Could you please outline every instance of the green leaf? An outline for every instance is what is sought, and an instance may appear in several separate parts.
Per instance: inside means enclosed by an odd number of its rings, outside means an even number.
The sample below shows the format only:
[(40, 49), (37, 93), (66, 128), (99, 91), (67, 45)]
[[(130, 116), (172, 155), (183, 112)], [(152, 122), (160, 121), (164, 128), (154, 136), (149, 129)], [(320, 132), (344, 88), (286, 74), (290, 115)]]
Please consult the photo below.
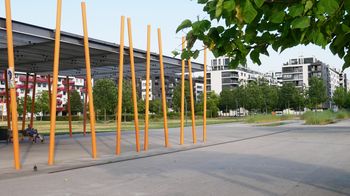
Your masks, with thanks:
[(261, 62), (259, 57), (260, 55), (260, 53), (258, 49), (254, 49), (250, 54), (250, 57), (254, 63), (258, 63), (256, 64), (261, 65)]
[(193, 58), (196, 59), (198, 58), (199, 54), (199, 50), (195, 50), (192, 55)]
[(305, 5), (304, 13), (305, 13), (310, 10), (313, 6), (313, 2), (310, 0), (308, 0)]
[(236, 5), (234, 0), (228, 0), (230, 1), (225, 1), (223, 4), (223, 9), (228, 12), (232, 12), (235, 8)]
[(345, 34), (350, 33), (350, 27), (344, 24), (341, 25), (342, 30)]
[(302, 4), (299, 4), (289, 7), (289, 15), (293, 17), (301, 16), (303, 14), (304, 10), (304, 6)]
[(187, 19), (185, 20), (177, 27), (176, 32), (177, 33), (182, 30), (184, 29), (192, 26), (192, 24), (191, 20)]
[(337, 0), (320, 0), (317, 6), (318, 7), (318, 11), (322, 12), (323, 11), (329, 14), (329, 15), (333, 15), (338, 9), (339, 8), (339, 4), (338, 4)]
[(207, 0), (198, 0), (198, 3), (201, 4), (205, 4), (209, 1)]
[(294, 29), (301, 29), (306, 28), (310, 26), (310, 18), (306, 16), (302, 17), (300, 17), (293, 20), (291, 24), (293, 30)]
[(221, 16), (223, 9), (223, 4), (224, 0), (219, 0), (217, 4), (216, 5), (216, 10), (215, 14), (216, 18), (219, 18)]
[(350, 1), (345, 0), (344, 3), (344, 7), (346, 11), (350, 12)]
[(186, 59), (186, 60), (190, 59), (190, 55), (189, 51), (185, 50), (184, 50), (181, 55), (181, 59), (184, 59), (182, 60)]
[(284, 21), (285, 13), (283, 10), (281, 11), (280, 11), (271, 15), (270, 17), (270, 21), (273, 23), (282, 23)]
[(254, 20), (258, 13), (257, 12), (254, 7), (251, 3), (250, 0), (245, 0), (243, 1), (242, 12), (243, 19), (246, 23), (250, 23)]
[(258, 8), (259, 8), (264, 4), (264, 0), (254, 0), (255, 3)]
[(173, 52), (172, 50), (173, 57), (175, 57), (179, 55), (180, 53), (178, 51), (174, 50)]

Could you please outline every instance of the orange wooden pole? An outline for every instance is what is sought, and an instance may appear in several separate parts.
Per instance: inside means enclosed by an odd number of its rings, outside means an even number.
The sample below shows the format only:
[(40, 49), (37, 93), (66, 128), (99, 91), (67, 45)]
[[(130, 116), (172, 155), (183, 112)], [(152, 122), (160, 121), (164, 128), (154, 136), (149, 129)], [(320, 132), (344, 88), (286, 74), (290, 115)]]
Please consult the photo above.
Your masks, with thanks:
[(206, 118), (207, 100), (207, 49), (205, 46), (204, 51), (204, 78), (203, 101), (203, 142), (206, 142), (206, 125), (207, 125)]
[(166, 94), (165, 87), (164, 68), (163, 60), (162, 43), (161, 30), (162, 29), (158, 28), (158, 37), (159, 53), (160, 71), (161, 82), (162, 94), (163, 115), (164, 127), (165, 143), (165, 147), (169, 147), (168, 138), (168, 132), (167, 117), (167, 113)]
[(56, 117), (57, 102), (56, 99), (57, 95), (58, 75), (59, 66), (60, 44), (61, 20), (62, 0), (57, 0), (57, 10), (56, 21), (55, 42), (54, 57), (53, 70), (53, 74), (52, 95), (51, 107), (50, 116), (50, 135), (49, 154), (48, 163), (49, 165), (53, 165), (54, 161), (55, 143), (55, 139)]
[(148, 143), (149, 145), (148, 138), (149, 120), (149, 94), (150, 88), (149, 90), (150, 84), (150, 56), (151, 38), (151, 27), (149, 24), (147, 27), (147, 44), (146, 63), (146, 83), (145, 102), (145, 119), (144, 138), (144, 150), (147, 151), (148, 149)]
[(87, 21), (86, 12), (86, 6), (85, 2), (81, 2), (82, 12), (83, 23), (84, 39), (85, 58), (86, 66), (86, 76), (87, 90), (89, 101), (89, 106), (90, 124), (91, 134), (92, 152), (92, 156), (94, 159), (97, 158), (97, 147), (96, 142), (95, 121), (95, 114), (93, 96), (92, 86), (91, 69), (90, 57), (89, 46)]
[(13, 139), (14, 157), (14, 161), (15, 169), (18, 170), (20, 169), (20, 152), (19, 147), (17, 117), (17, 106), (15, 80), (15, 74), (14, 55), (13, 42), (12, 21), (11, 11), (10, 0), (5, 0), (6, 14), (6, 23), (8, 54), (8, 60), (9, 70), (11, 70), (12, 74), (12, 78), (7, 78), (12, 81), (14, 86), (10, 86), (11, 107), (12, 119), (12, 127)]
[(5, 93), (6, 101), (7, 117), (7, 125), (8, 129), (11, 129), (11, 121), (10, 100), (9, 93), (8, 80), (7, 71), (6, 69), (4, 73), (5, 83)]
[(192, 122), (192, 132), (193, 142), (195, 145), (196, 141), (196, 132), (195, 115), (194, 101), (193, 88), (192, 73), (192, 69), (191, 60), (188, 61), (189, 77), (190, 93), (191, 106)]
[(52, 99), (51, 90), (51, 77), (49, 73), (48, 78), (48, 87), (49, 101), (49, 111), (51, 111), (51, 103)]
[(85, 137), (86, 135), (86, 130), (87, 114), (87, 95), (88, 97), (87, 92), (87, 86), (86, 84), (87, 82), (85, 78), (85, 90), (84, 105), (84, 112), (83, 117), (84, 115), (83, 129), (83, 133)]
[(136, 147), (136, 151), (138, 152), (140, 151), (139, 136), (139, 132), (138, 113), (137, 99), (136, 86), (136, 82), (135, 69), (134, 60), (133, 43), (132, 36), (131, 19), (129, 18), (127, 18), (128, 31), (129, 45), (130, 66), (130, 67), (132, 82), (132, 95), (134, 111), (134, 119), (135, 131)]
[(25, 130), (26, 117), (27, 109), (27, 96), (28, 92), (29, 80), (29, 73), (27, 73), (26, 76), (25, 91), (24, 100), (23, 113), (22, 126), (22, 130)]
[(68, 115), (69, 125), (69, 129), (70, 137), (72, 137), (72, 121), (71, 106), (70, 91), (70, 80), (68, 76), (66, 76), (66, 85), (67, 101), (67, 105)]
[(36, 88), (36, 79), (37, 81), (36, 76), (38, 75), (34, 74), (33, 88), (32, 97), (31, 113), (30, 122), (30, 126), (33, 127), (34, 116), (35, 110), (35, 104)]
[[(181, 84), (181, 105), (180, 128), (180, 145), (183, 145), (184, 143), (184, 120), (185, 106), (184, 108), (185, 102), (185, 60), (182, 60), (182, 67)], [(185, 46), (185, 37), (182, 37), (182, 50), (184, 50)]]
[(120, 154), (121, 140), (121, 128), (122, 108), (122, 94), (123, 80), (123, 76), (124, 56), (124, 28), (125, 18), (123, 15), (121, 18), (120, 38), (120, 42), (119, 63), (119, 72), (118, 91), (118, 98), (117, 121), (117, 138), (116, 154), (118, 155)]

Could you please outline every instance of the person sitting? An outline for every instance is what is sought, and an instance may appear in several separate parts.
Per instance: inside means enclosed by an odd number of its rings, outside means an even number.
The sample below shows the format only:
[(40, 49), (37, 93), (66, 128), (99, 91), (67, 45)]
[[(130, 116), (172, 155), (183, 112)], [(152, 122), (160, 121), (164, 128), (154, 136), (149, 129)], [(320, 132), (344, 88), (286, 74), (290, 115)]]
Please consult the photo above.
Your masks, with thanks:
[(40, 135), (36, 129), (32, 128), (30, 124), (28, 124), (28, 128), (26, 129), (25, 130), (26, 133), (32, 138), (32, 142), (35, 143), (36, 143), (36, 140), (39, 139), (40, 139), (40, 140), (43, 144), (44, 140), (44, 139), (42, 135)]

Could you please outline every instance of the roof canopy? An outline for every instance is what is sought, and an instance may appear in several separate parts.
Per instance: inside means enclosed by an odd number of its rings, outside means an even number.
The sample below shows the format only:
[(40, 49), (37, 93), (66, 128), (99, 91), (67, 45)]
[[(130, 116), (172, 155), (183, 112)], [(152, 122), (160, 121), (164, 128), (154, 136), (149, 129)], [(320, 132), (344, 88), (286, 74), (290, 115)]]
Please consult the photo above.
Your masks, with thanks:
[[(15, 70), (22, 72), (29, 72), (41, 74), (51, 73), (53, 65), (54, 44), (55, 30), (32, 25), (16, 21), (13, 21), (13, 33), (15, 61)], [(111, 78), (118, 77), (119, 57), (119, 45), (117, 44), (89, 38), (92, 72), (92, 77), (96, 79), (101, 78)], [(60, 67), (60, 75), (64, 75), (80, 77), (85, 77), (85, 62), (83, 38), (82, 36), (65, 32), (61, 32)], [(7, 54), (6, 27), (5, 18), (0, 18), (0, 69), (4, 70), (8, 67)], [(176, 73), (181, 73), (181, 59), (164, 56), (165, 76), (172, 76)], [(138, 77), (145, 75), (146, 51), (137, 49), (134, 49), (135, 65), (135, 70)], [(155, 53), (151, 53), (151, 75), (155, 74), (159, 75), (159, 55)], [(124, 71), (127, 76), (130, 72), (129, 57), (129, 48), (125, 46)], [(193, 71), (203, 71), (203, 64), (192, 63), (192, 67)]]

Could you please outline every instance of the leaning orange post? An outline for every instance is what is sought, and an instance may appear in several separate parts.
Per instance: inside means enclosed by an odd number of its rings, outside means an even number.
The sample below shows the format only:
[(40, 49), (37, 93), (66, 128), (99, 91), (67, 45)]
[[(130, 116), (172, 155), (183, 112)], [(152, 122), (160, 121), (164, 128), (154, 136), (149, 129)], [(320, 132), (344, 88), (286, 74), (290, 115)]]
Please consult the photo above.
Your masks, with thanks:
[(10, 86), (11, 107), (12, 119), (12, 127), (13, 139), (14, 157), (14, 161), (15, 169), (18, 170), (20, 169), (20, 156), (19, 147), (17, 117), (17, 109), (16, 94), (16, 90), (14, 82), (15, 82), (14, 77), (15, 77), (14, 72), (15, 74), (14, 58), (13, 39), (12, 24), (11, 11), (10, 0), (5, 0), (6, 14), (6, 26), (7, 36), (8, 56), (8, 60), (9, 70), (11, 70), (12, 74), (12, 78), (7, 78), (10, 80), (9, 81), (13, 82), (12, 86)]
[(196, 141), (196, 129), (195, 118), (194, 97), (193, 88), (192, 71), (192, 67), (191, 60), (188, 61), (189, 78), (190, 94), (191, 107), (192, 121), (192, 132), (193, 142), (195, 145)]
[(25, 90), (24, 99), (23, 113), (22, 122), (22, 130), (25, 130), (26, 117), (27, 109), (27, 96), (28, 92), (29, 80), (29, 73), (27, 73), (26, 76)]
[(120, 44), (119, 49), (120, 47), (119, 58), (119, 72), (118, 91), (118, 96), (117, 115), (117, 137), (116, 154), (118, 155), (120, 154), (121, 140), (121, 128), (122, 108), (122, 93), (123, 81), (123, 77), (124, 57), (124, 28), (125, 18), (123, 15), (121, 18), (120, 38)]
[(204, 73), (204, 79), (203, 99), (203, 142), (206, 142), (206, 124), (207, 126), (206, 117), (207, 99), (207, 49), (205, 46), (204, 51), (204, 69), (203, 67)]
[(146, 63), (146, 83), (145, 102), (145, 119), (144, 138), (144, 150), (147, 151), (148, 149), (148, 138), (149, 120), (149, 104), (150, 78), (150, 55), (151, 37), (151, 27), (149, 24), (147, 27), (147, 44)]
[(35, 110), (35, 104), (36, 88), (36, 83), (37, 77), (36, 79), (37, 75), (35, 73), (34, 75), (33, 83), (32, 98), (31, 113), (30, 122), (30, 126), (33, 127), (34, 116)]
[(160, 71), (161, 83), (162, 97), (163, 115), (164, 127), (165, 143), (165, 147), (169, 147), (168, 138), (168, 134), (167, 115), (167, 111), (166, 96), (165, 85), (164, 66), (163, 62), (162, 43), (161, 30), (162, 29), (158, 28), (158, 37), (159, 53)]
[(7, 70), (4, 71), (5, 85), (5, 92), (6, 102), (7, 118), (7, 128), (10, 129), (11, 129), (11, 118), (10, 107), (10, 103), (9, 90), (8, 83)]
[[(182, 66), (181, 83), (181, 103), (180, 126), (180, 145), (183, 145), (184, 143), (184, 119), (185, 107), (184, 109), (185, 101), (185, 60), (182, 60)], [(185, 39), (186, 38), (182, 37), (182, 50), (184, 50), (185, 46)]]
[(84, 39), (85, 58), (86, 64), (86, 76), (87, 82), (86, 80), (89, 102), (89, 106), (90, 122), (92, 149), (92, 157), (95, 159), (97, 156), (96, 142), (95, 123), (95, 114), (93, 101), (92, 82), (91, 73), (90, 56), (89, 47), (88, 32), (87, 23), (86, 10), (86, 6), (85, 2), (81, 2), (82, 12), (83, 23)]
[(55, 42), (54, 57), (53, 70), (53, 74), (52, 95), (51, 107), (50, 116), (50, 136), (49, 153), (48, 164), (53, 166), (54, 162), (55, 142), (56, 115), (56, 108), (57, 104), (56, 99), (57, 95), (58, 75), (59, 66), (60, 44), (61, 19), (62, 1), (63, 0), (57, 0), (57, 10), (56, 21)]
[(138, 114), (137, 98), (136, 87), (136, 83), (135, 68), (134, 61), (133, 42), (132, 38), (131, 19), (129, 18), (127, 18), (128, 31), (129, 45), (130, 66), (130, 67), (132, 82), (132, 95), (134, 111), (134, 119), (135, 131), (136, 147), (136, 151), (139, 152), (140, 150), (139, 137), (139, 133)]
[(71, 138), (72, 136), (72, 121), (71, 108), (71, 104), (70, 89), (70, 81), (68, 76), (66, 76), (66, 85), (67, 101), (68, 116), (69, 124), (69, 132)]

